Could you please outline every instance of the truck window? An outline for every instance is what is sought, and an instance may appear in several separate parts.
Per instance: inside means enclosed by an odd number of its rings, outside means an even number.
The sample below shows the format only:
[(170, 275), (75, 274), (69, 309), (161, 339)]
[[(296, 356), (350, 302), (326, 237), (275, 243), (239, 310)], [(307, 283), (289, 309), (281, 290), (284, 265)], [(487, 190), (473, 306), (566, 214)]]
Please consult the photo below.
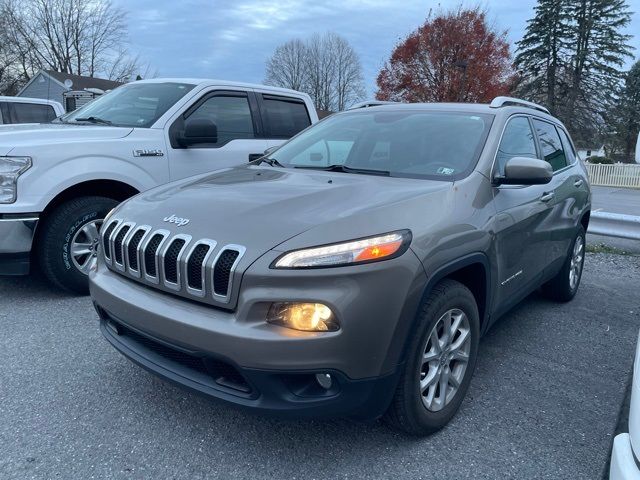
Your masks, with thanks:
[(554, 125), (553, 124), (536, 119), (534, 119), (533, 122), (536, 129), (544, 158), (552, 167), (553, 171), (559, 170), (567, 166), (567, 159), (559, 136)]
[(305, 104), (300, 100), (291, 98), (267, 95), (263, 95), (262, 109), (263, 111), (263, 122), (265, 127), (267, 138), (288, 139), (309, 126), (311, 123)]
[(52, 106), (43, 104), (37, 104), (14, 102), (12, 102), (8, 105), (10, 106), (12, 123), (44, 123), (49, 122), (56, 118), (55, 111)]
[(218, 136), (218, 140), (215, 146), (219, 147), (235, 139), (250, 139), (255, 138), (255, 133), (248, 98), (242, 94), (237, 96), (232, 94), (216, 95), (209, 98), (196, 108), (185, 120), (185, 123), (195, 119), (204, 119), (211, 120), (217, 126)]

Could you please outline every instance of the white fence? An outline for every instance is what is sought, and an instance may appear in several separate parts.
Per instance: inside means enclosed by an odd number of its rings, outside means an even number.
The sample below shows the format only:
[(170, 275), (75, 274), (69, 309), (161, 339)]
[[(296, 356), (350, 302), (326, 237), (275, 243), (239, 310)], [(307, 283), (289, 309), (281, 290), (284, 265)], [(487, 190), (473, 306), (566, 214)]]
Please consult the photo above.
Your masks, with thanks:
[(586, 164), (589, 175), (591, 185), (617, 187), (640, 188), (640, 164), (616, 164), (612, 165), (602, 164), (590, 164)]

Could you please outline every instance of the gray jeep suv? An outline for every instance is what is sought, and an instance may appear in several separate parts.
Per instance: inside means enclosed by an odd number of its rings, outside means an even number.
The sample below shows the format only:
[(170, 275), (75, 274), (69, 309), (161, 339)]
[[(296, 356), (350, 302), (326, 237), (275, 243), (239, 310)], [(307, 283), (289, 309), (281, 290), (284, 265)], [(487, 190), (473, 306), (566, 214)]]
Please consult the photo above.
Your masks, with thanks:
[(369, 107), (336, 114), (311, 127), (258, 161), (155, 188), (123, 203), (106, 218), (101, 233), (101, 252), (90, 274), (90, 288), (106, 339), (125, 356), (157, 375), (204, 394), (264, 412), (310, 416), (384, 417), (392, 424), (412, 434), (427, 434), (444, 426), (456, 412), (468, 388), (476, 362), (479, 339), (499, 317), (539, 286), (557, 301), (569, 301), (578, 290), (584, 258), (585, 234), (591, 209), (588, 177), (562, 124), (537, 105), (503, 97), (487, 105), (453, 104), (400, 104)]

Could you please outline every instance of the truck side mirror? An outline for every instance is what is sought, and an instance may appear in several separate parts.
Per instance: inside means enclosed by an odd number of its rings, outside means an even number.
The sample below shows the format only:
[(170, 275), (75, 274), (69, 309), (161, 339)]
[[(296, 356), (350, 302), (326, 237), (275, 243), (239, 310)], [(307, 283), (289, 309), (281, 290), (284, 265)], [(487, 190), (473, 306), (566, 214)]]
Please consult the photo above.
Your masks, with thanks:
[(190, 121), (188, 119), (185, 123), (185, 129), (178, 135), (177, 140), (180, 146), (185, 147), (200, 144), (213, 144), (217, 143), (218, 137), (216, 124), (212, 121), (208, 119), (194, 119)]

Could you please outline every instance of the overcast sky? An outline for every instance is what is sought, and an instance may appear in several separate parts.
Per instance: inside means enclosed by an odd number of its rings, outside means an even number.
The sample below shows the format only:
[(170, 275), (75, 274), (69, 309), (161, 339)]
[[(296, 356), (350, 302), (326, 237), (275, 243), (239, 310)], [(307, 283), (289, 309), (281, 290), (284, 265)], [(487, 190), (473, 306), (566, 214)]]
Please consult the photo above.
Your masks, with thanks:
[[(266, 60), (278, 45), (294, 37), (306, 38), (315, 32), (334, 31), (345, 37), (355, 49), (362, 61), (368, 96), (373, 96), (375, 89), (375, 77), (397, 43), (424, 21), (430, 9), (457, 7), (461, 0), (428, 1), (423, 0), (184, 0), (173, 2), (162, 0), (115, 0), (127, 11), (132, 52), (137, 53), (157, 70), (159, 76), (205, 77), (259, 83), (263, 83)], [(513, 43), (522, 37), (528, 19), (532, 16), (535, 0), (486, 0), (481, 3), (489, 11), (489, 19), (497, 28), (508, 31), (509, 40)], [(634, 56), (640, 59), (640, 0), (627, 0), (634, 14), (628, 33), (637, 33), (632, 42), (636, 49)], [(477, 2), (463, 1), (463, 5), (476, 5)]]

